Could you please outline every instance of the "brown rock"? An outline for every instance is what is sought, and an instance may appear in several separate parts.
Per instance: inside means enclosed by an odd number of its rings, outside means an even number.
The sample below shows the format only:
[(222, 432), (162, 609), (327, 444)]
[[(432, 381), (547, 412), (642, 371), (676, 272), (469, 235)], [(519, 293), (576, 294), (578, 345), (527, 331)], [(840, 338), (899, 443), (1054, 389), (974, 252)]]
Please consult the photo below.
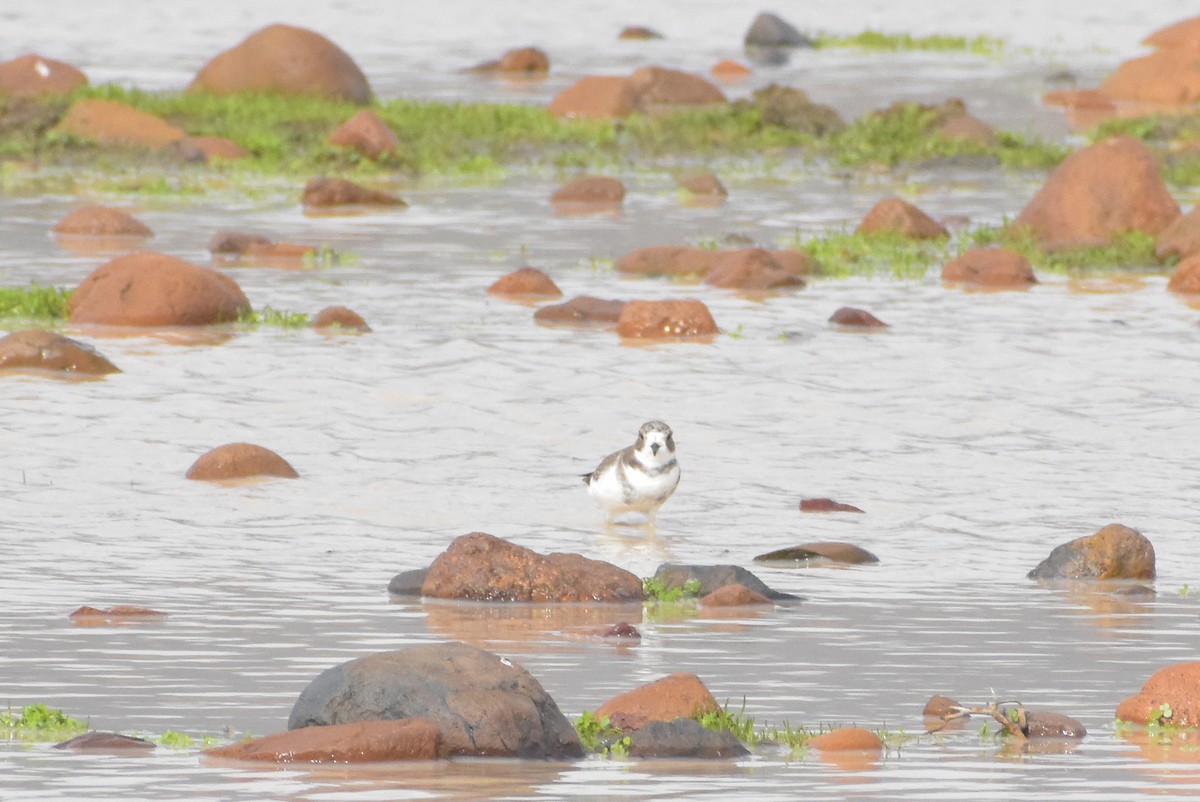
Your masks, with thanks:
[(863, 511), (855, 506), (838, 502), (828, 498), (811, 498), (801, 500), (799, 507), (801, 512), (842, 512), (863, 513)]
[(806, 93), (799, 89), (772, 84), (754, 92), (749, 99), (740, 100), (734, 105), (738, 108), (752, 108), (758, 111), (761, 121), (766, 124), (816, 136), (824, 136), (840, 132), (847, 126), (836, 110), (829, 105), (813, 103)]
[(210, 137), (206, 136), (194, 137), (189, 136), (170, 144), (183, 161), (198, 163), (207, 163), (217, 160), (235, 160), (245, 158), (250, 155), (248, 151), (230, 139), (219, 137)]
[(458, 537), (431, 565), (422, 587), (422, 595), (435, 598), (449, 598), (480, 601), (529, 602), (620, 602), (643, 598), (642, 582), (635, 576), (606, 562), (588, 559), (576, 554), (554, 553), (544, 556), (481, 531)]
[(326, 207), (356, 205), (379, 205), (404, 207), (408, 205), (399, 197), (391, 193), (369, 189), (347, 180), (338, 178), (317, 177), (310, 180), (303, 189), (302, 204), (307, 207)]
[(1183, 294), (1195, 294), (1200, 293), (1200, 252), (1182, 260), (1177, 266), (1168, 283), (1168, 290)]
[(1026, 711), (1026, 724), (1024, 732), (1027, 737), (1033, 739), (1080, 739), (1086, 736), (1087, 732), (1085, 727), (1077, 720), (1067, 715), (1049, 711)]
[(1023, 288), (1038, 282), (1029, 263), (1019, 252), (996, 246), (970, 249), (944, 265), (941, 278), (944, 282), (963, 283), (996, 288)]
[(59, 131), (84, 140), (97, 142), (103, 145), (160, 149), (185, 138), (186, 132), (156, 116), (116, 101), (101, 99), (84, 99), (74, 102), (55, 128)]
[(1158, 234), (1156, 241), (1155, 256), (1160, 260), (1166, 260), (1173, 257), (1185, 258), (1200, 251), (1200, 203), (1190, 211), (1178, 217)]
[(843, 326), (865, 328), (880, 328), (889, 326), (868, 311), (852, 307), (842, 307), (835, 311), (829, 319), (830, 323)]
[(1029, 578), (1048, 580), (1112, 579), (1151, 579), (1155, 577), (1155, 556), (1153, 547), (1149, 540), (1135, 530), (1119, 524), (1109, 524), (1095, 533), (1056, 547), (1051, 554), (1028, 574)]
[(74, 611), (68, 617), (75, 625), (90, 626), (119, 623), (129, 623), (137, 621), (158, 621), (167, 618), (167, 614), (148, 608), (131, 605), (116, 605), (107, 609), (101, 609), (85, 605)]
[(494, 65), (487, 71), (492, 71), (507, 74), (543, 75), (549, 72), (550, 68), (549, 58), (545, 52), (535, 47), (524, 47), (507, 51), (496, 61), (490, 64)]
[(883, 747), (883, 741), (873, 732), (861, 727), (843, 727), (811, 738), (806, 744), (811, 748), (823, 751), (841, 751), (862, 750), (881, 751)]
[(773, 604), (771, 600), (762, 594), (750, 589), (740, 583), (732, 583), (721, 587), (706, 595), (699, 600), (700, 607), (727, 607), (757, 605), (769, 605)]
[(997, 140), (994, 129), (989, 125), (970, 114), (966, 113), (949, 118), (935, 129), (935, 133), (947, 139), (968, 141), (986, 147), (993, 147), (997, 145)]
[(805, 281), (779, 264), (769, 252), (759, 248), (745, 249), (723, 252), (709, 272), (705, 275), (704, 283), (712, 286), (748, 290), (762, 290), (788, 288), (797, 288), (805, 286)]
[(654, 66), (639, 68), (630, 75), (629, 82), (637, 96), (638, 109), (648, 110), (661, 106), (714, 104), (727, 102), (721, 90), (702, 77), (681, 71)]
[(678, 718), (690, 718), (697, 715), (718, 710), (720, 706), (696, 674), (688, 673), (673, 673), (653, 682), (614, 697), (603, 704), (595, 712), (596, 717), (607, 716), (614, 726), (626, 731), (638, 730), (650, 721), (671, 721)]
[(187, 91), (204, 91), (221, 95), (243, 92), (272, 92), (309, 95), (364, 104), (370, 102), (372, 94), (367, 78), (350, 56), (328, 39), (310, 30), (276, 23), (256, 31), (234, 47), (214, 57), (199, 71)]
[(577, 296), (561, 304), (543, 306), (533, 315), (536, 322), (546, 325), (577, 325), (581, 326), (614, 325), (618, 322), (626, 301), (600, 299), (589, 296)]
[(619, 622), (601, 630), (596, 633), (599, 637), (608, 638), (612, 637), (621, 638), (640, 639), (642, 634), (631, 624), (627, 622)]
[(0, 370), (31, 370), (82, 375), (103, 375), (121, 372), (111, 362), (88, 345), (52, 332), (36, 330), (24, 330), (11, 333), (0, 339)]
[(585, 175), (573, 178), (556, 189), (551, 196), (551, 204), (569, 203), (598, 204), (621, 204), (625, 195), (625, 187), (620, 180), (610, 177)]
[(729, 59), (724, 59), (719, 61), (711, 68), (710, 73), (715, 78), (723, 82), (731, 83), (743, 80), (752, 73), (751, 69), (740, 63)]
[(376, 160), (385, 155), (394, 155), (398, 152), (400, 145), (398, 137), (376, 113), (369, 109), (361, 109), (331, 133), (328, 140), (331, 145), (355, 149), (369, 159)]
[(362, 332), (372, 332), (371, 328), (359, 314), (344, 306), (330, 306), (319, 311), (313, 319), (311, 326), (315, 329), (324, 329), (334, 327), (346, 330)]
[(819, 266), (815, 258), (806, 251), (792, 249), (773, 250), (769, 253), (777, 263), (790, 273), (800, 276), (810, 276), (819, 273)]
[(1200, 16), (1182, 20), (1155, 31), (1143, 40), (1142, 44), (1159, 49), (1200, 49)]
[(627, 116), (637, 108), (637, 93), (627, 78), (616, 76), (585, 76), (553, 98), (547, 109), (550, 114), (558, 117), (599, 119), (618, 118)]
[(923, 716), (931, 718), (939, 718), (944, 719), (948, 717), (956, 715), (956, 708), (962, 707), (959, 702), (951, 698), (935, 694), (927, 703), (923, 711)]
[[(1116, 719), (1142, 725), (1146, 725), (1155, 720), (1178, 727), (1200, 727), (1200, 661), (1179, 663), (1162, 668), (1153, 673), (1143, 686), (1140, 692), (1120, 702), (1116, 709)], [(1171, 715), (1165, 714), (1168, 708)]]
[(190, 480), (213, 481), (269, 476), (284, 478), (298, 478), (299, 475), (289, 463), (273, 451), (257, 445), (246, 443), (232, 443), (214, 448), (198, 458), (188, 470), (185, 477)]
[(1150, 54), (1124, 62), (1100, 84), (1099, 91), (1115, 100), (1154, 104), (1189, 106), (1200, 100), (1200, 50), (1185, 48), (1159, 50)]
[(1052, 106), (1060, 106), (1069, 109), (1080, 109), (1106, 111), (1115, 111), (1116, 107), (1112, 99), (1104, 93), (1094, 89), (1082, 89), (1080, 90), (1057, 90), (1045, 93), (1042, 98), (1043, 103)]
[(150, 751), (155, 749), (156, 745), (148, 740), (119, 734), (114, 732), (90, 731), (65, 741), (55, 744), (53, 748), (92, 752), (111, 752)]
[(1115, 234), (1133, 231), (1158, 234), (1180, 215), (1180, 210), (1161, 179), (1157, 159), (1146, 145), (1128, 136), (1117, 136), (1088, 146), (1072, 154), (1054, 170), (1037, 193), (1013, 223), (1013, 227), (1028, 227), (1043, 248), (1050, 250), (1081, 246), (1106, 245)]
[(702, 172), (684, 177), (679, 183), (680, 187), (693, 195), (726, 197), (728, 193), (725, 187), (712, 172)]
[(71, 323), (92, 323), (119, 326), (191, 326), (233, 321), (250, 309), (250, 304), (234, 280), (217, 271), (197, 266), (166, 254), (150, 251), (141, 251), (114, 258), (93, 271), (74, 291), (67, 307)]
[(894, 196), (879, 201), (867, 214), (856, 229), (855, 233), (895, 232), (914, 239), (930, 239), (948, 236), (948, 230), (914, 205)]
[(682, 276), (708, 273), (722, 257), (723, 253), (712, 249), (681, 245), (663, 245), (640, 248), (630, 252), (617, 260), (613, 268), (619, 273), (641, 275), (653, 275)]
[(542, 271), (532, 267), (522, 267), (497, 279), (486, 291), (490, 294), (529, 297), (537, 297), (556, 298), (562, 296), (562, 292), (548, 275)]
[(205, 757), (226, 760), (308, 764), (321, 763), (355, 763), (406, 760), (429, 760), (449, 757), (449, 751), (436, 724), (425, 717), (395, 720), (369, 720), (296, 729), (222, 747), (207, 749), (201, 754)]
[(56, 234), (79, 235), (88, 235), (132, 237), (144, 239), (153, 236), (151, 229), (126, 212), (115, 208), (98, 205), (88, 205), (74, 210), (59, 221), (53, 229)]
[(664, 38), (662, 34), (655, 30), (644, 26), (627, 26), (619, 33), (618, 38), (622, 40), (651, 40)]
[(622, 310), (617, 326), (617, 332), (621, 337), (633, 339), (654, 339), (703, 337), (717, 334), (719, 330), (707, 307), (701, 300), (681, 300), (629, 301)]
[(207, 250), (214, 254), (239, 255), (255, 248), (269, 247), (273, 244), (271, 240), (264, 236), (252, 233), (226, 230), (220, 230), (213, 234), (208, 243)]
[(65, 94), (88, 84), (87, 76), (81, 71), (67, 63), (42, 57), (36, 54), (26, 54), (10, 60), (0, 63), (0, 94), (19, 97), (46, 94)]
[(753, 557), (755, 561), (768, 562), (782, 561), (807, 562), (819, 561), (850, 565), (879, 563), (878, 558), (870, 552), (852, 544), (840, 542), (816, 542), (777, 550)]

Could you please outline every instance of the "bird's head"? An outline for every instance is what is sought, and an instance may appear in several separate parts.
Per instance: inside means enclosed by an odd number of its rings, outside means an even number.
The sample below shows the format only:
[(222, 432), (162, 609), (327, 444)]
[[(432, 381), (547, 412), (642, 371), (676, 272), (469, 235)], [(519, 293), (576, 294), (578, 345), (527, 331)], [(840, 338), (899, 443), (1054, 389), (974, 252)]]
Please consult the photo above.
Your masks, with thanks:
[(651, 421), (641, 425), (635, 448), (639, 458), (644, 462), (652, 464), (656, 463), (663, 464), (670, 462), (674, 457), (675, 445), (671, 428), (661, 421)]

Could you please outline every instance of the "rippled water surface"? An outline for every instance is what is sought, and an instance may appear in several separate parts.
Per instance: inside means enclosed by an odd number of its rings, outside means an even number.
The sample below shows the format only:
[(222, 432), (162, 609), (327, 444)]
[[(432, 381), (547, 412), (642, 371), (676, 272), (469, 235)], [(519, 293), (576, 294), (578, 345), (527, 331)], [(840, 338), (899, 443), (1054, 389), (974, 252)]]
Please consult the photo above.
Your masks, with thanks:
[[(842, 764), (765, 749), (738, 763), (469, 761), (360, 769), (239, 769), (203, 764), (194, 749), (133, 757), (67, 754), (42, 745), (0, 745), (0, 799), (296, 799), (300, 800), (648, 798), (1111, 799), (1200, 793), (1193, 753), (1144, 750), (1113, 731), (1113, 708), (1161, 665), (1195, 658), (1200, 639), (1197, 560), (1197, 312), (1166, 293), (1164, 275), (1084, 281), (1049, 276), (1028, 293), (962, 293), (929, 278), (817, 280), (798, 293), (756, 300), (703, 286), (617, 277), (607, 261), (639, 246), (744, 236), (765, 245), (848, 225), (904, 182), (928, 213), (994, 223), (1021, 210), (1038, 176), (913, 171), (894, 177), (840, 176), (819, 165), (783, 164), (773, 176), (746, 167), (725, 177), (731, 199), (718, 209), (681, 206), (668, 172), (622, 175), (630, 192), (620, 215), (555, 217), (546, 202), (558, 176), (520, 174), (483, 186), (420, 185), (402, 190), (410, 209), (347, 217), (304, 217), (295, 186), (269, 187), (259, 198), (123, 199), (156, 233), (149, 246), (205, 264), (207, 237), (218, 228), (250, 229), (295, 242), (325, 243), (346, 257), (338, 267), (300, 271), (230, 268), (254, 305), (309, 312), (339, 303), (361, 312), (375, 333), (347, 337), (265, 328), (189, 344), (162, 333), (113, 338), (74, 328), (124, 371), (103, 381), (67, 382), (12, 375), (0, 381), (0, 702), (57, 706), (103, 730), (261, 735), (283, 729), (296, 694), (321, 670), (352, 657), (418, 643), (463, 639), (523, 663), (572, 717), (633, 686), (678, 670), (698, 673), (715, 695), (765, 724), (848, 724), (921, 733), (920, 709), (933, 692), (985, 703), (993, 694), (1080, 718), (1091, 735), (1069, 752), (1010, 754), (970, 726), (962, 733), (922, 737), (869, 762)], [(380, 93), (473, 98), (505, 91), (452, 72), (544, 32), (575, 44), (583, 34), (539, 2), (505, 10), (467, 3), (379, 26), (380, 5), (347, 1), (288, 12), (289, 4), (159, 4), (136, 17), (126, 4), (76, 4), (80, 25), (53, 27), (45, 7), (0, 11), (17, 49), (78, 57), (93, 79), (179, 89), (202, 60), (261, 24), (280, 19), (321, 28), (360, 58)], [(426, 564), (456, 536), (480, 529), (541, 551), (576, 551), (647, 576), (663, 560), (740, 563), (805, 602), (746, 612), (592, 606), (494, 606), (388, 600), (391, 575)], [(970, 4), (970, 14), (887, 9), (865, 1), (776, 9), (807, 27), (998, 33), (1099, 75), (1153, 28), (1190, 12), (1174, 1), (1041, 13), (1039, 4)], [(1053, 59), (1028, 54), (1004, 60), (834, 53), (762, 78), (818, 87), (846, 113), (903, 96), (963, 96), (982, 116), (1030, 130), (1061, 130), (1034, 101)], [(697, 2), (686, 36), (671, 4), (587, 4), (602, 41), (565, 48), (554, 79), (523, 97), (541, 103), (576, 73), (661, 62), (699, 69), (736, 50), (752, 12)], [(524, 263), (544, 268), (569, 296), (703, 299), (727, 333), (710, 344), (622, 345), (614, 333), (537, 327), (530, 308), (485, 296), (494, 278)], [(684, 480), (651, 537), (635, 529), (607, 532), (577, 478), (655, 417), (675, 428)], [(1160, 570), (1153, 597), (1039, 588), (1023, 576), (1056, 545), (1116, 520), (1153, 540)], [(75, 284), (107, 257), (64, 249), (47, 231), (79, 198), (0, 195), (0, 285)], [(183, 471), (207, 448), (245, 439), (287, 457), (303, 478), (231, 488), (183, 481)], [(754, 554), (818, 539), (855, 542), (880, 556), (879, 565), (841, 570), (755, 568)], [(66, 615), (81, 605), (141, 604), (169, 613), (165, 621), (121, 628), (74, 628)], [(867, 307), (892, 327), (870, 335), (832, 329), (825, 320), (843, 305)], [(672, 35), (653, 55), (609, 41), (623, 23), (651, 24)], [(630, 619), (644, 634), (637, 646), (587, 639), (581, 630)], [(864, 508), (863, 516), (800, 514), (799, 499), (826, 495)], [(121, 5), (127, 36), (107, 37)]]

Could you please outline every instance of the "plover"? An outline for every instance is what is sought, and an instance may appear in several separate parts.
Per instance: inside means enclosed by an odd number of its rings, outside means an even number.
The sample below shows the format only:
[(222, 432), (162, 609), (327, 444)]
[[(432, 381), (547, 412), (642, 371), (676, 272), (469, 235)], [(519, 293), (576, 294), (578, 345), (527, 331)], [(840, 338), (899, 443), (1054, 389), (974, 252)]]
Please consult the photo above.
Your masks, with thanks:
[(640, 427), (637, 440), (633, 445), (608, 455), (593, 472), (582, 476), (590, 495), (606, 508), (608, 518), (627, 512), (637, 512), (646, 515), (648, 525), (653, 526), (657, 510), (674, 492), (679, 482), (680, 470), (675, 455), (675, 445), (670, 427), (660, 421), (649, 421)]

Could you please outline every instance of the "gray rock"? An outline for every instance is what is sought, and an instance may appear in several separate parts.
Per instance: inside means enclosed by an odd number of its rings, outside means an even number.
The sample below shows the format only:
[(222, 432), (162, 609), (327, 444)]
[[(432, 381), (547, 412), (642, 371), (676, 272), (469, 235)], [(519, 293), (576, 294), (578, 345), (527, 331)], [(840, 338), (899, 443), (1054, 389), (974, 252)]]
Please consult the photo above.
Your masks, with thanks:
[(90, 731), (65, 741), (55, 744), (54, 749), (67, 749), (83, 751), (97, 751), (101, 752), (122, 751), (148, 751), (157, 748), (154, 743), (144, 739), (128, 736), (113, 732), (99, 731)]
[(744, 44), (748, 47), (772, 48), (789, 47), (813, 47), (815, 42), (792, 25), (774, 13), (768, 12), (760, 12), (747, 31), (744, 38)]
[(388, 589), (389, 594), (397, 596), (421, 596), (422, 587), (429, 569), (423, 568), (405, 571), (398, 574), (389, 582)]
[(656, 569), (655, 577), (668, 589), (681, 587), (687, 582), (694, 579), (699, 581), (701, 585), (699, 596), (706, 596), (724, 585), (733, 584), (740, 584), (773, 600), (799, 600), (801, 597), (774, 590), (748, 570), (736, 565), (717, 565), (707, 566), (664, 563)]
[(730, 731), (710, 731), (691, 718), (678, 718), (671, 721), (651, 721), (631, 734), (628, 752), (631, 757), (648, 758), (733, 758), (746, 756), (750, 753)]
[(462, 755), (540, 758), (575, 758), (584, 755), (574, 728), (536, 680), (525, 669), (487, 651), (457, 642), (407, 647), (401, 650), (374, 654), (335, 666), (322, 673), (302, 691), (289, 717), (288, 729), (375, 719), (427, 718), (437, 724), (451, 755)]

